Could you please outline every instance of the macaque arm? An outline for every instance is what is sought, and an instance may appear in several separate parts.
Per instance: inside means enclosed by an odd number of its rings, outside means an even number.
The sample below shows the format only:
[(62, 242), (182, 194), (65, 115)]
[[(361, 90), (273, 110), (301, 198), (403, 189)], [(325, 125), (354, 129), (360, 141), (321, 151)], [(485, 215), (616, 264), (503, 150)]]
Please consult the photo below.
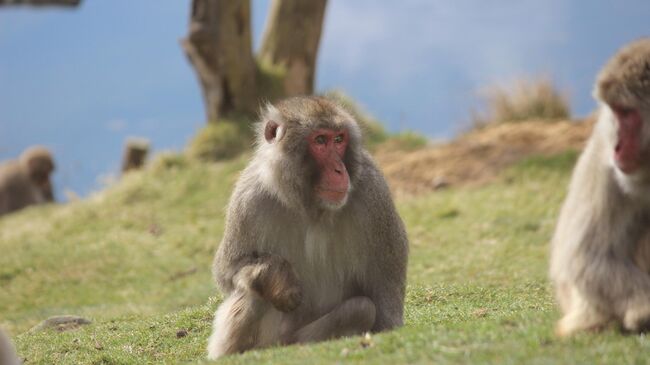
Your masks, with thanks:
[(370, 180), (375, 182), (375, 187), (371, 189), (363, 189), (369, 195), (365, 197), (371, 207), (368, 211), (374, 212), (371, 222), (372, 230), (369, 234), (372, 238), (375, 246), (369, 251), (375, 254), (368, 268), (369, 272), (367, 277), (372, 279), (366, 282), (365, 292), (376, 306), (376, 317), (372, 332), (378, 332), (388, 330), (403, 325), (403, 306), (405, 293), (406, 271), (408, 251), (408, 241), (404, 226), (393, 204), (388, 187), (373, 164), (367, 167)]
[(376, 317), (375, 322), (372, 328), (372, 332), (380, 332), (390, 330), (403, 325), (403, 313), (405, 293), (406, 271), (406, 266), (408, 246), (405, 237), (391, 236), (380, 241), (380, 245), (388, 246), (383, 248), (377, 248), (376, 251), (383, 251), (382, 256), (376, 258), (376, 264), (371, 265), (372, 275), (373, 279), (366, 293), (375, 305), (376, 309)]
[(380, 332), (392, 329), (403, 325), (403, 298), (398, 299), (400, 295), (403, 291), (392, 288), (394, 290), (386, 289), (383, 292), (385, 296), (381, 296), (375, 295), (374, 297), (376, 301), (377, 309), (375, 323), (372, 329), (372, 332)]
[[(596, 299), (596, 303), (605, 301), (611, 304), (614, 313), (620, 315), (635, 306), (650, 306), (650, 277), (635, 264), (630, 255), (626, 255), (613, 249), (619, 242), (611, 242), (612, 250), (591, 252), (585, 249), (578, 257), (578, 263), (583, 261), (587, 263), (576, 275), (575, 281), (578, 287), (587, 297)], [(591, 242), (593, 246), (604, 242)], [(593, 240), (600, 240), (596, 236)]]
[[(642, 305), (650, 305), (650, 277), (635, 264), (634, 259), (637, 244), (646, 226), (637, 212), (631, 207), (620, 191), (616, 189), (612, 179), (602, 198), (605, 205), (591, 209), (583, 209), (573, 214), (588, 214), (581, 219), (573, 219), (568, 215), (562, 218), (568, 220), (562, 224), (576, 222), (574, 235), (567, 235), (563, 238), (570, 241), (563, 244), (574, 244), (574, 255), (562, 262), (578, 288), (587, 298), (591, 298), (595, 304), (603, 303), (605, 307), (610, 307), (613, 314), (622, 315), (631, 307)], [(584, 229), (580, 229), (579, 224), (585, 225)]]
[[(243, 271), (252, 272), (254, 267), (259, 266), (264, 260), (260, 259), (259, 240), (262, 236), (257, 221), (261, 219), (258, 215), (259, 210), (253, 209), (252, 204), (262, 198), (247, 189), (243, 189), (238, 186), (234, 192), (228, 210), (226, 226), (223, 237), (213, 261), (213, 273), (216, 281), (222, 291), (231, 292), (235, 287), (234, 277)], [(240, 284), (248, 284), (246, 276), (239, 275)]]

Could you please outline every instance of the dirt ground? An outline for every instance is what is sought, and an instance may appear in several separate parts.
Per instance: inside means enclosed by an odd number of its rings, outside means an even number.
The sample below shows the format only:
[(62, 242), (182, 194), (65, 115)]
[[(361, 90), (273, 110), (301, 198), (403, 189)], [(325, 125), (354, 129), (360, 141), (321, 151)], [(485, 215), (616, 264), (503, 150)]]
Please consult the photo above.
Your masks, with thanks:
[(553, 155), (570, 149), (581, 150), (591, 132), (595, 119), (589, 117), (583, 120), (567, 121), (533, 121), (513, 123), (505, 123), (490, 125), (467, 132), (448, 142), (437, 144), (410, 152), (394, 150), (389, 143), (379, 147), (374, 155), (395, 193), (417, 194), (451, 186), (479, 185), (490, 181), (496, 177), (500, 171), (525, 157), (533, 155)]

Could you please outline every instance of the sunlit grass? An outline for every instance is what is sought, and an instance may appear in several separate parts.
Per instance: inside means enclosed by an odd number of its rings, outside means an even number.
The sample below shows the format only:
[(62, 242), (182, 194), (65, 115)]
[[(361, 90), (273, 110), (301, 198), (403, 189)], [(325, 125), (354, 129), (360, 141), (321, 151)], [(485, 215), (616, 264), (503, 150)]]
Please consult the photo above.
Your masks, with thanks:
[[(210, 277), (210, 263), (223, 229), (224, 208), (233, 182), (246, 159), (209, 165), (169, 157), (152, 170), (131, 174), (122, 182), (90, 200), (66, 206), (30, 209), (0, 220), (0, 319), (17, 340), (19, 352), (31, 364), (122, 364), (203, 362), (212, 313), (220, 300)], [(400, 198), (397, 205), (409, 232), (411, 243), (405, 326), (398, 330), (365, 338), (357, 337), (311, 345), (261, 350), (222, 359), (224, 364), (273, 363), (280, 364), (383, 363), (387, 364), (414, 363), (454, 364), (459, 363), (532, 364), (557, 363), (645, 363), (649, 341), (643, 336), (623, 336), (612, 330), (596, 335), (583, 335), (562, 342), (552, 335), (557, 314), (547, 279), (548, 243), (576, 153), (568, 153), (553, 157), (529, 159), (506, 171), (497, 182), (480, 188), (443, 190), (421, 196)], [(68, 313), (90, 317), (95, 323), (72, 332), (27, 332), (33, 325), (51, 315)]]

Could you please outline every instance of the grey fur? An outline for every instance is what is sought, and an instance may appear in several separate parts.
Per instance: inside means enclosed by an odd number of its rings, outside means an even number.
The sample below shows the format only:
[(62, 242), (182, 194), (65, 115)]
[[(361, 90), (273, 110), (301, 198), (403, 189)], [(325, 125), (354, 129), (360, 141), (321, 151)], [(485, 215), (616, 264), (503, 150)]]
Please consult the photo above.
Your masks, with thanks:
[[(558, 335), (567, 336), (579, 331), (599, 329), (614, 322), (629, 331), (645, 331), (650, 323), (650, 251), (647, 247), (650, 243), (650, 112), (648, 105), (650, 93), (645, 81), (650, 71), (650, 39), (646, 38), (622, 49), (602, 70), (598, 77), (594, 94), (600, 102), (599, 119), (574, 171), (568, 195), (562, 208), (552, 245), (550, 274), (563, 315), (557, 326)], [(631, 108), (639, 112), (643, 121), (641, 142), (645, 165), (632, 174), (623, 174), (613, 160), (617, 129), (616, 117), (612, 110), (613, 106)]]
[(41, 204), (54, 201), (50, 176), (55, 168), (54, 162), (49, 151), (43, 147), (36, 146), (30, 148), (23, 152), (18, 160), (7, 161), (0, 165), (0, 215), (10, 213), (21, 209), (27, 206), (37, 204)]
[(17, 356), (14, 348), (9, 338), (1, 328), (0, 330), (0, 365), (19, 365), (20, 361)]
[[(367, 152), (362, 148), (359, 127), (349, 113), (325, 98), (300, 97), (286, 100), (276, 106), (266, 105), (261, 120), (256, 154), (237, 182), (229, 205), (224, 237), (215, 257), (213, 269), (218, 286), (228, 296), (215, 315), (215, 326), (207, 348), (209, 358), (271, 345), (324, 340), (329, 338), (391, 329), (402, 325), (408, 244), (403, 224), (395, 209), (387, 184)], [(317, 127), (348, 128), (350, 140), (344, 161), (348, 170), (352, 187), (345, 205), (341, 207), (329, 207), (318, 202), (311, 192), (317, 172), (307, 153), (306, 136)], [(268, 143), (264, 138), (264, 126), (270, 119), (285, 128), (280, 139)]]
[(623, 47), (602, 69), (597, 78), (596, 86), (594, 93), (595, 97), (611, 105), (641, 106), (640, 105), (650, 106), (650, 65), (650, 37), (644, 37)]

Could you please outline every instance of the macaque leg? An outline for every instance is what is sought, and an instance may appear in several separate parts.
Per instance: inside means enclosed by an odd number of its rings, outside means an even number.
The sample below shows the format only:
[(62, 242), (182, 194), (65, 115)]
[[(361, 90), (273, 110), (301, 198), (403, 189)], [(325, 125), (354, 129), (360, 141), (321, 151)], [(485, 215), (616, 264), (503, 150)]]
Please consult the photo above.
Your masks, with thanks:
[(374, 324), (376, 315), (376, 309), (374, 303), (367, 297), (360, 296), (348, 299), (328, 313), (298, 330), (294, 335), (294, 342), (299, 343), (324, 341), (329, 339), (347, 336), (358, 335), (371, 330)]
[[(282, 314), (273, 308), (271, 304), (252, 291), (240, 288), (234, 291), (220, 306), (216, 311), (213, 326), (213, 332), (208, 341), (208, 359), (215, 359), (228, 354), (240, 353), (253, 348), (268, 346), (279, 340), (279, 321)], [(278, 322), (272, 324), (268, 322)]]
[(616, 310), (617, 315), (622, 317), (622, 323), (624, 330), (634, 332), (643, 332), (650, 329), (650, 276), (636, 266), (628, 263), (614, 262), (609, 262), (601, 263), (601, 271), (607, 273), (607, 277), (601, 278), (600, 282), (601, 288), (594, 288), (599, 292), (603, 292), (603, 288), (611, 290), (610, 297)]
[(625, 330), (637, 333), (640, 332), (648, 332), (650, 329), (650, 301), (646, 294), (646, 296), (640, 296), (640, 299), (632, 300), (631, 299), (623, 318), (623, 327)]
[[(639, 301), (638, 305), (633, 305), (636, 303), (631, 303), (623, 319), (623, 324), (624, 328), (636, 332), (650, 330), (650, 307), (647, 301)], [(644, 234), (637, 244), (635, 254), (633, 258), (637, 267), (646, 274), (650, 274), (650, 231), (649, 233)]]
[(286, 260), (276, 257), (269, 256), (261, 259), (258, 263), (242, 267), (233, 279), (235, 289), (216, 311), (213, 326), (213, 332), (208, 342), (208, 359), (215, 359), (224, 355), (242, 352), (254, 348), (265, 347), (278, 343), (280, 339), (282, 311), (287, 312), (294, 310), (302, 300), (302, 295), (295, 274)]
[(634, 261), (638, 268), (646, 273), (650, 274), (650, 232), (648, 232), (640, 239), (636, 247), (636, 252), (634, 256)]
[(556, 326), (556, 334), (561, 337), (569, 336), (579, 331), (588, 330), (598, 330), (605, 326), (610, 320), (609, 316), (603, 314), (586, 301), (574, 287), (570, 287), (565, 289), (562, 294), (565, 298), (562, 298), (563, 306), (565, 310), (565, 314)]
[[(607, 257), (597, 257), (592, 260), (592, 265), (587, 267), (584, 273), (581, 291), (577, 290), (578, 286), (571, 290), (571, 304), (566, 316), (560, 322), (558, 328), (558, 335), (569, 334), (578, 330), (595, 328), (604, 323), (612, 317), (622, 320), (623, 328), (627, 331), (636, 332), (647, 331), (650, 327), (650, 276), (628, 260), (602, 255)], [(608, 312), (604, 313), (598, 308), (610, 308)], [(582, 290), (588, 291), (586, 294)]]

